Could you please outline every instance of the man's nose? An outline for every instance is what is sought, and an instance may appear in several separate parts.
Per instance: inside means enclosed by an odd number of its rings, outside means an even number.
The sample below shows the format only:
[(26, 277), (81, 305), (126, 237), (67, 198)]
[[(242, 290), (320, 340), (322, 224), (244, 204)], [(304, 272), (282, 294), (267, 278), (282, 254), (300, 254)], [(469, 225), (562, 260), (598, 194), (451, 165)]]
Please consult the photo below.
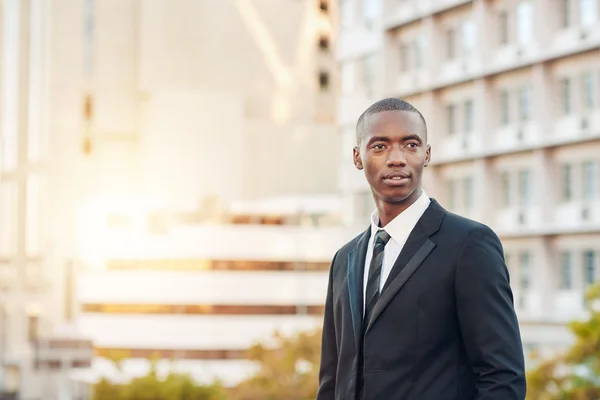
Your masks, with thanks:
[(387, 165), (390, 166), (402, 166), (406, 164), (406, 160), (404, 152), (400, 149), (398, 148), (394, 148), (389, 152), (389, 156), (387, 161)]

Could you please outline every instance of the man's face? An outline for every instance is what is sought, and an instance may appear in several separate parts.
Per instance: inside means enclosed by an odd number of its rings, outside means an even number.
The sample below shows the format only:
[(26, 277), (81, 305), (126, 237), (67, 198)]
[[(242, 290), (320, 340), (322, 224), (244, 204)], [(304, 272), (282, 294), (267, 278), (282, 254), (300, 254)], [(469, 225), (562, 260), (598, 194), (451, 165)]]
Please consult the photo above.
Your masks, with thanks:
[(354, 163), (357, 168), (364, 171), (367, 180), (372, 189), (376, 201), (380, 199), (388, 203), (397, 203), (415, 200), (420, 193), (423, 168), (428, 165), (430, 158), (430, 147), (427, 143), (425, 127), (417, 113), (405, 111), (385, 111), (367, 116), (365, 122), (365, 132), (359, 146), (354, 149)]

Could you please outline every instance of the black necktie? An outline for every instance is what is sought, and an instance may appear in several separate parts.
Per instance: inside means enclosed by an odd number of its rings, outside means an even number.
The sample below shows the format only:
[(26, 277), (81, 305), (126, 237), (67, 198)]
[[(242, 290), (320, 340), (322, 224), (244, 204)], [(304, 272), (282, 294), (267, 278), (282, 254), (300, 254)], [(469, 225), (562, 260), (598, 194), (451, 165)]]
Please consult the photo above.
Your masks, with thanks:
[(365, 314), (363, 328), (365, 330), (369, 323), (373, 309), (379, 298), (380, 291), (379, 290), (382, 264), (385, 246), (391, 236), (383, 230), (379, 230), (375, 237), (373, 253), (370, 265), (366, 290)]

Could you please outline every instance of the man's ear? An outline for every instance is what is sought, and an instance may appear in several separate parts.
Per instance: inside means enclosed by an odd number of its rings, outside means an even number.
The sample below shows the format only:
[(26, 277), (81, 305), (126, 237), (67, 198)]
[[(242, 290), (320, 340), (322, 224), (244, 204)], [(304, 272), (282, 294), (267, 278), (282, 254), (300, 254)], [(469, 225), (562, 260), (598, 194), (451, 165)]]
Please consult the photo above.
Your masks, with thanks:
[(429, 165), (431, 157), (431, 146), (428, 144), (426, 148), (426, 156), (425, 160), (424, 167), (426, 167)]
[(361, 161), (360, 152), (358, 146), (355, 146), (353, 149), (353, 158), (355, 166), (358, 170), (362, 170), (363, 168), (362, 159)]

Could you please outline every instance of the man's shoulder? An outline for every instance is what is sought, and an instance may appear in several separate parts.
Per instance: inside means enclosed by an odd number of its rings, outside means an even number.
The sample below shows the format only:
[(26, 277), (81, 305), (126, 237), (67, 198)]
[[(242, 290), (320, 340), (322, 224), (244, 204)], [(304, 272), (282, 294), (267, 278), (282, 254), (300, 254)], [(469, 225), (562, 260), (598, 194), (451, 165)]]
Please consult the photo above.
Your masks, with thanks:
[(336, 257), (346, 256), (355, 249), (357, 248), (359, 241), (364, 237), (368, 241), (369, 233), (370, 228), (357, 234), (356, 236), (341, 247), (340, 247), (336, 253)]
[(441, 225), (441, 230), (460, 236), (469, 236), (475, 233), (485, 234), (497, 237), (497, 235), (491, 227), (481, 222), (475, 220), (452, 212), (447, 211)]

